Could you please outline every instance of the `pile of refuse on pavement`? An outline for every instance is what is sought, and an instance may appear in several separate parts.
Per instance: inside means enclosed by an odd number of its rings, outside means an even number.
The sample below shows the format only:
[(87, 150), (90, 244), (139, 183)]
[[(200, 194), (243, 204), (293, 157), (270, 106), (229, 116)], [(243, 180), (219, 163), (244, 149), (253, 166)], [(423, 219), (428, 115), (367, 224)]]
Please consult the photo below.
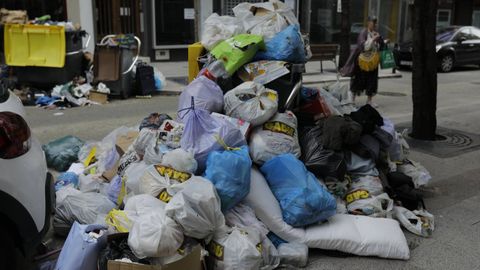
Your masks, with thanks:
[[(100, 141), (85, 141), (73, 136), (59, 138), (43, 146), (49, 167), (60, 172), (55, 184), (56, 204), (53, 226), (58, 235), (68, 236), (57, 261), (56, 269), (159, 269), (166, 265), (172, 269), (273, 269), (282, 265), (307, 266), (309, 248), (339, 251), (356, 255), (407, 260), (411, 254), (401, 226), (412, 233), (425, 237), (431, 236), (434, 229), (434, 217), (426, 211), (419, 188), (427, 184), (431, 178), (427, 170), (418, 163), (408, 159), (409, 147), (403, 134), (397, 132), (393, 123), (368, 104), (356, 109), (351, 100), (348, 85), (338, 83), (319, 89), (301, 87), (294, 106), (279, 100), (280, 93), (254, 80), (240, 82), (226, 91), (218, 83), (237, 76), (240, 69), (251, 64), (254, 59), (269, 64), (271, 60), (300, 63), (306, 61), (308, 54), (294, 14), (283, 3), (275, 0), (259, 4), (243, 3), (234, 8), (235, 17), (213, 15), (206, 20), (202, 43), (210, 51), (203, 69), (181, 94), (176, 117), (154, 112), (140, 122), (138, 127), (119, 127)], [(142, 268), (145, 264), (157, 268)]]

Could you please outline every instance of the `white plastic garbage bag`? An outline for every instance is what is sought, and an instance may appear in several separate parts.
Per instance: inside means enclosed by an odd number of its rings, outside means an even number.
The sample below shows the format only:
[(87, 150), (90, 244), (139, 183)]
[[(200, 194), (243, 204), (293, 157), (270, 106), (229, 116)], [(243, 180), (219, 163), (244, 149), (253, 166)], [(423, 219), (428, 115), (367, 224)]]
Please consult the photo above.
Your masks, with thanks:
[(151, 146), (156, 144), (158, 138), (159, 132), (158, 130), (146, 128), (143, 128), (140, 132), (138, 136), (132, 144), (133, 148), (138, 155), (143, 158), (145, 154), (146, 149)]
[(242, 22), (238, 18), (229, 16), (220, 16), (216, 13), (214, 13), (208, 17), (203, 24), (203, 29), (201, 38), (201, 42), (204, 47), (210, 51), (220, 42), (236, 35), (241, 34), (245, 32)]
[(58, 207), (63, 204), (64, 201), (67, 196), (72, 195), (78, 195), (82, 192), (75, 188), (70, 186), (67, 186), (60, 189), (55, 193), (56, 197), (56, 207)]
[(275, 269), (279, 266), (280, 262), (280, 258), (277, 249), (267, 236), (262, 242), (262, 257), (263, 261), (262, 265), (261, 270), (271, 270)]
[(127, 189), (127, 193), (136, 194), (140, 194), (139, 186), (140, 180), (144, 172), (148, 166), (145, 162), (141, 161), (143, 162), (136, 162), (129, 164), (124, 173), (123, 176)]
[(194, 174), (197, 169), (198, 164), (193, 155), (193, 154), (182, 149), (175, 149), (165, 154), (165, 155), (161, 164), (171, 167), (179, 171)]
[(128, 244), (132, 251), (138, 258), (153, 257), (162, 257), (174, 255), (183, 243), (184, 237), (180, 227), (174, 220), (167, 216), (162, 211), (158, 211), (139, 216), (137, 220), (135, 221), (131, 230), (129, 233)]
[(108, 199), (108, 197), (99, 193), (90, 192), (88, 193), (84, 193), (68, 195), (64, 200), (62, 204), (56, 208), (53, 225), (56, 232), (62, 235), (67, 233), (72, 224), (76, 221), (82, 224), (93, 224), (97, 220), (97, 216), (102, 214), (104, 215), (110, 212), (116, 205)]
[(283, 243), (278, 246), (278, 252), (280, 259), (281, 265), (289, 265), (297, 267), (306, 267), (308, 260), (308, 246), (302, 243), (289, 242), (291, 243)]
[(399, 132), (395, 132), (395, 136), (393, 136), (393, 140), (388, 150), (389, 152), (390, 158), (392, 161), (401, 162), (408, 158), (410, 148), (406, 140), (408, 130), (406, 129), (400, 133)]
[(347, 209), (349, 213), (360, 215), (364, 215), (374, 217), (382, 217), (391, 218), (393, 207), (393, 201), (385, 192), (377, 196), (370, 195), (367, 190), (356, 190), (351, 192), (346, 195)]
[(131, 229), (134, 223), (138, 218), (138, 216), (135, 212), (131, 211), (123, 210), (112, 209), (105, 217), (105, 223), (115, 230), (117, 232), (123, 233), (125, 232), (129, 232)]
[(267, 89), (261, 84), (250, 81), (249, 82), (245, 82), (226, 93), (224, 97), (224, 107), (226, 115), (250, 122), (253, 126), (257, 126), (263, 124), (277, 112), (278, 104), (278, 96), (276, 91)]
[(225, 214), (226, 223), (228, 226), (241, 228), (245, 227), (249, 227), (254, 228), (259, 231), (261, 235), (266, 236), (269, 232), (268, 228), (260, 221), (256, 218), (255, 213), (252, 208), (242, 203), (240, 203), (230, 210)]
[(424, 209), (411, 211), (403, 207), (399, 206), (394, 206), (393, 210), (393, 214), (394, 218), (398, 220), (402, 226), (411, 232), (420, 236), (427, 237), (431, 237), (434, 230), (434, 216), (425, 210)]
[[(263, 36), (264, 40), (268, 41), (274, 37), (278, 33), (290, 25), (299, 24), (298, 21), (293, 12), (289, 7), (282, 2), (277, 0), (270, 0), (269, 2), (259, 3), (241, 3), (232, 9), (238, 19), (243, 22), (244, 28), (248, 33)], [(256, 14), (252, 13), (256, 11)]]
[(238, 228), (234, 227), (230, 232), (217, 232), (214, 239), (209, 245), (209, 251), (214, 259), (214, 265), (213, 269), (218, 270), (236, 269), (253, 270), (260, 269), (263, 261), (262, 258), (262, 247), (259, 232), (254, 229), (244, 228)]
[(206, 239), (207, 244), (211, 239), (215, 231), (225, 226), (225, 219), (221, 211), (220, 200), (212, 183), (204, 178), (196, 177), (182, 184), (183, 189), (177, 192), (170, 200), (165, 209), (168, 216), (172, 217), (182, 228), (185, 235), (191, 237), (199, 239)]
[(301, 150), (298, 139), (297, 124), (297, 120), (294, 114), (287, 110), (285, 113), (278, 113), (266, 123), (254, 129), (251, 135), (249, 147), (251, 157), (254, 162), (261, 165), (272, 158), (281, 154), (291, 153), (298, 158), (301, 154)]
[(397, 166), (397, 171), (405, 174), (411, 177), (413, 182), (415, 186), (415, 188), (419, 188), (420, 187), (428, 184), (431, 179), (431, 176), (427, 169), (419, 163), (414, 161), (408, 160), (406, 160), (406, 162)]
[(164, 213), (166, 204), (158, 199), (150, 195), (146, 194), (136, 195), (131, 197), (127, 199), (125, 204), (124, 211), (128, 211), (132, 213), (137, 216), (142, 216), (154, 212)]

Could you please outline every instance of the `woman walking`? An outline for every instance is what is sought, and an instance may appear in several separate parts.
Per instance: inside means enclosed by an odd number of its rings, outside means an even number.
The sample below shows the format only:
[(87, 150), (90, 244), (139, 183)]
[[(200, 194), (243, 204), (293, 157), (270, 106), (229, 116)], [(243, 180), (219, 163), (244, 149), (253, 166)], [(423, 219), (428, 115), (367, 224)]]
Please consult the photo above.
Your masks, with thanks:
[(355, 97), (361, 95), (364, 91), (367, 96), (367, 103), (374, 107), (378, 107), (373, 101), (373, 97), (376, 95), (378, 87), (378, 66), (380, 59), (380, 55), (379, 53), (385, 43), (383, 39), (376, 30), (377, 20), (374, 16), (368, 18), (367, 28), (363, 29), (359, 35), (357, 41), (357, 47), (351, 54), (344, 67), (340, 70), (341, 76), (351, 77), (350, 90), (353, 95), (353, 102), (355, 102)]

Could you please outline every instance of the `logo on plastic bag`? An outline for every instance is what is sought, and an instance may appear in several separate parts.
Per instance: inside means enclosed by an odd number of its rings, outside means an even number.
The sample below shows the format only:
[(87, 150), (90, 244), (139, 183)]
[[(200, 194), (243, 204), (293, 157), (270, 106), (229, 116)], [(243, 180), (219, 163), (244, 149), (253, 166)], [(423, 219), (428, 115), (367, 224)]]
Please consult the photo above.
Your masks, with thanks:
[(266, 122), (263, 126), (263, 130), (268, 130), (273, 132), (285, 134), (289, 136), (294, 137), (295, 133), (295, 128), (292, 127), (282, 122), (274, 121), (270, 122)]
[(345, 200), (347, 203), (348, 204), (349, 204), (357, 200), (370, 198), (370, 196), (369, 192), (367, 190), (359, 189), (360, 190), (356, 190), (346, 195)]
[(166, 203), (168, 203), (171, 199), (172, 197), (173, 196), (169, 194), (166, 189), (163, 189), (160, 193), (158, 197), (158, 199)]
[(223, 261), (224, 257), (224, 247), (215, 241), (211, 241), (211, 242), (209, 245), (209, 252), (218, 260)]
[(189, 173), (178, 171), (170, 167), (165, 166), (161, 165), (155, 165), (155, 168), (160, 175), (164, 177), (168, 177), (169, 179), (176, 180), (182, 183), (186, 181), (191, 178), (192, 175)]

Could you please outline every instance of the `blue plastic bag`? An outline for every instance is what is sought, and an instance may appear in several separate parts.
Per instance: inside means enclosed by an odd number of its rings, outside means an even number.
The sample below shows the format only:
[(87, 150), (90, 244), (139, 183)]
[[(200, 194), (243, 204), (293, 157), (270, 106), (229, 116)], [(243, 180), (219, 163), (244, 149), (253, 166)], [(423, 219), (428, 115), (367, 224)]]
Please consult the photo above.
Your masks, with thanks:
[(71, 172), (66, 172), (61, 174), (57, 177), (57, 181), (55, 183), (55, 191), (59, 191), (62, 188), (71, 185), (75, 188), (77, 188), (78, 187), (79, 179), (77, 175), (75, 173)]
[[(122, 179), (120, 176), (116, 175), (110, 182), (107, 189), (107, 193), (109, 200), (119, 205), (121, 204), (123, 200), (122, 196), (120, 196), (122, 191), (122, 187), (123, 183), (122, 184)], [(119, 200), (119, 196), (122, 200), (120, 202)]]
[[(100, 251), (106, 246), (107, 241), (107, 227), (100, 225), (81, 225), (77, 222), (75, 222), (72, 227), (64, 244), (61, 251), (56, 265), (55, 270), (93, 270), (97, 269), (97, 258)], [(89, 232), (98, 231), (103, 229), (103, 233), (99, 238), (95, 238), (89, 235)]]
[(273, 158), (268, 161), (261, 167), (261, 171), (264, 175), (274, 195), (279, 202), (282, 212), (283, 220), (288, 224), (295, 227), (300, 227), (323, 221), (336, 214), (336, 200), (320, 182), (316, 179), (314, 175), (307, 170), (303, 163), (291, 154), (284, 154)]
[(298, 25), (290, 25), (275, 36), (271, 40), (266, 43), (266, 51), (258, 51), (255, 57), (255, 60), (275, 60), (284, 61), (292, 63), (304, 63), (306, 60), (306, 53), (304, 45), (299, 29)]
[(208, 156), (204, 177), (213, 183), (221, 200), (222, 211), (226, 211), (232, 208), (248, 195), (250, 188), (250, 174), (252, 163), (249, 154), (248, 146), (243, 146), (237, 150), (212, 151)]

